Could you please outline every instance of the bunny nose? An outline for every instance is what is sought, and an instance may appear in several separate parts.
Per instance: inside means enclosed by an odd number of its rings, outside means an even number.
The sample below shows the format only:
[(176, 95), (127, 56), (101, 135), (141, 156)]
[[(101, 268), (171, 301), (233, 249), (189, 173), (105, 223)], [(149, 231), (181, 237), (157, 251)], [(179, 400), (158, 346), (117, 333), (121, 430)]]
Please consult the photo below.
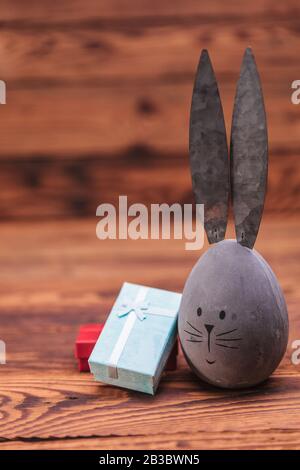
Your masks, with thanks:
[(212, 330), (214, 327), (214, 325), (206, 324), (204, 325), (208, 333), (210, 334)]

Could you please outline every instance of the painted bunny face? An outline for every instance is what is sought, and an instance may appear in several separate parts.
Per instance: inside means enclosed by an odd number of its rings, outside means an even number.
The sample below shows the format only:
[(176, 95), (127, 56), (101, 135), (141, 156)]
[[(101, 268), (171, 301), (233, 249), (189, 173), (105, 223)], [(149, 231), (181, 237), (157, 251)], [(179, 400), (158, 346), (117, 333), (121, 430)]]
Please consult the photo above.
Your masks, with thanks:
[(242, 340), (238, 332), (239, 328), (235, 326), (236, 314), (231, 315), (231, 320), (233, 321), (228, 320), (228, 314), (224, 309), (214, 315), (206, 315), (200, 306), (196, 310), (197, 317), (201, 317), (202, 321), (196, 321), (192, 323), (187, 320), (186, 323), (186, 327), (183, 332), (186, 333), (185, 341), (195, 343), (203, 344), (203, 348), (202, 353), (205, 357), (206, 363), (212, 366), (216, 361), (215, 349), (224, 348), (234, 350), (239, 350), (240, 343)]
[(286, 348), (288, 331), (286, 306), (279, 285), (271, 269), (258, 253), (242, 246), (234, 240), (225, 240), (211, 247), (200, 259), (192, 271), (185, 285), (179, 315), (179, 335), (183, 351), (193, 370), (203, 379), (215, 385), (235, 388), (253, 385), (262, 381), (270, 375), (277, 366)]

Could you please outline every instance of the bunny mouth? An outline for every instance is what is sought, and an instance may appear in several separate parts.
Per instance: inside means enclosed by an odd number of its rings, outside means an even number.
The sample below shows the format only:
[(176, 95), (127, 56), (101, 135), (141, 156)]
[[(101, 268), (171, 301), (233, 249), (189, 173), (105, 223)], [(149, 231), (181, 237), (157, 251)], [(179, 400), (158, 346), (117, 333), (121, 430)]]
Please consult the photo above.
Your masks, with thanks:
[(210, 361), (206, 359), (206, 362), (210, 365), (214, 364), (216, 361)]

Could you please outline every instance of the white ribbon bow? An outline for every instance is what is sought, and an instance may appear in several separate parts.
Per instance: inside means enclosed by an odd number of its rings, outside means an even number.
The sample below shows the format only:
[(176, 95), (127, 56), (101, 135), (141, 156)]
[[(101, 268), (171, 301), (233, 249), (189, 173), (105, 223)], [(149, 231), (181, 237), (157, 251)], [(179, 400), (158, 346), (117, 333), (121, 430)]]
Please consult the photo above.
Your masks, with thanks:
[(117, 314), (120, 318), (125, 316), (131, 313), (132, 312), (134, 312), (137, 318), (141, 321), (142, 321), (147, 318), (146, 317), (145, 313), (143, 313), (149, 311), (150, 302), (140, 301), (136, 301), (128, 300), (126, 299), (121, 305), (117, 307), (118, 314)]

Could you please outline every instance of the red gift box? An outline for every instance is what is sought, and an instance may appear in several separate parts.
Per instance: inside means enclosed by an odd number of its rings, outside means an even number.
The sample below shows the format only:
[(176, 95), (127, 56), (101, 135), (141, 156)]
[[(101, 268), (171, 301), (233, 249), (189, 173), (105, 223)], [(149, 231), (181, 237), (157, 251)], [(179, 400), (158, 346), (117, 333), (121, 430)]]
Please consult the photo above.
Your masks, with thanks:
[[(104, 326), (104, 324), (87, 324), (80, 326), (78, 335), (76, 340), (75, 347), (75, 356), (78, 361), (78, 367), (80, 372), (89, 372), (90, 370), (88, 360)], [(176, 370), (177, 366), (178, 344), (177, 339), (166, 365), (165, 370), (171, 371)]]
[(91, 353), (104, 326), (104, 324), (87, 324), (80, 326), (78, 335), (76, 340), (75, 347), (75, 357), (77, 358), (78, 362), (79, 371), (81, 372), (85, 371), (89, 372), (90, 370), (88, 362), (88, 359)]

